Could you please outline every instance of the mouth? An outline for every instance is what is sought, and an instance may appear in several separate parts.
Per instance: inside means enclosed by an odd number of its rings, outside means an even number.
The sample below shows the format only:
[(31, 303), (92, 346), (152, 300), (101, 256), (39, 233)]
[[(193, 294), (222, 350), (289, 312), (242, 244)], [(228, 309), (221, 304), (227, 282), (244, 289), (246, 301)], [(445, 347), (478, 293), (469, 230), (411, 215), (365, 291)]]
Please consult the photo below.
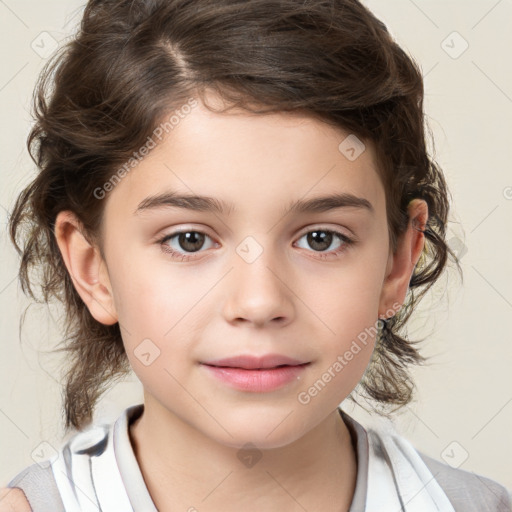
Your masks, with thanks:
[(212, 376), (218, 381), (230, 387), (241, 391), (257, 393), (269, 392), (280, 388), (299, 379), (311, 362), (304, 362), (282, 356), (271, 355), (261, 358), (255, 358), (251, 356), (241, 356), (234, 358), (200, 363), (206, 369), (208, 374)]
[(208, 361), (201, 363), (206, 365), (221, 368), (233, 368), (249, 370), (268, 370), (285, 367), (291, 367), (308, 365), (311, 362), (301, 360), (278, 354), (268, 354), (263, 356), (241, 355), (227, 358)]

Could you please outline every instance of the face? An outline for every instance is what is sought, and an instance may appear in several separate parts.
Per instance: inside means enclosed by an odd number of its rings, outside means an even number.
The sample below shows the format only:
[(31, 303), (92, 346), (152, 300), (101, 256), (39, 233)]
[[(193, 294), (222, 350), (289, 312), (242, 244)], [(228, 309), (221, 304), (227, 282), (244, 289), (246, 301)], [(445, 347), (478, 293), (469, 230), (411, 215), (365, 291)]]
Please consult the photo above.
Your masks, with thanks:
[[(338, 148), (349, 133), (309, 117), (281, 114), (256, 115), (246, 112), (212, 113), (201, 102), (173, 128), (171, 134), (122, 179), (106, 197), (103, 229), (106, 270), (113, 301), (112, 314), (119, 322), (128, 358), (145, 391), (147, 407), (185, 423), (225, 446), (242, 446), (248, 439), (264, 448), (283, 446), (301, 437), (331, 414), (360, 381), (374, 350), (376, 322), (383, 307), (381, 293), (390, 254), (384, 189), (377, 171), (374, 149), (370, 144), (355, 160)], [(303, 365), (271, 370), (219, 370), (203, 363), (244, 355), (259, 357), (270, 354), (285, 356)], [(359, 198), (352, 201), (312, 201), (334, 195)], [(177, 196), (206, 196), (211, 200), (177, 200)]]

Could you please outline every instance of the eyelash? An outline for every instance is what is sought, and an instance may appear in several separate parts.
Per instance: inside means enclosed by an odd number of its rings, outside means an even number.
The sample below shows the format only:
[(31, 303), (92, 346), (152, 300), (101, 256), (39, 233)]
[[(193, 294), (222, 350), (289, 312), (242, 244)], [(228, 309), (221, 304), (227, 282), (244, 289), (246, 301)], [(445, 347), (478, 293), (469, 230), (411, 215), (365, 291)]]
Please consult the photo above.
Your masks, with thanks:
[[(330, 229), (315, 228), (304, 233), (297, 239), (299, 240), (310, 233), (315, 232), (321, 232), (335, 234), (343, 243), (340, 248), (330, 251), (310, 251), (317, 254), (320, 259), (326, 259), (332, 256), (337, 256), (346, 251), (351, 246), (355, 244), (355, 240), (338, 231)], [(209, 235), (199, 230), (190, 229), (188, 230), (184, 230), (165, 235), (163, 237), (156, 241), (161, 247), (163, 251), (169, 254), (174, 258), (179, 259), (182, 261), (188, 261), (194, 258), (194, 253), (184, 254), (170, 248), (165, 242), (172, 239), (181, 234), (186, 233), (198, 233), (203, 234), (209, 238)]]

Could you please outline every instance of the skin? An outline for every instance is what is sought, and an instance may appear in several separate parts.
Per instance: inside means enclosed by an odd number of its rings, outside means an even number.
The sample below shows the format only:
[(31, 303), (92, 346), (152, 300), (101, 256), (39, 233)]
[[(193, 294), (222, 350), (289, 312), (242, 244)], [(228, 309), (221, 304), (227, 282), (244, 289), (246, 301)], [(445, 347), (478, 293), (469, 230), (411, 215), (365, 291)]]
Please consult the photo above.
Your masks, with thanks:
[[(394, 254), (389, 244), (385, 196), (372, 143), (366, 142), (366, 150), (352, 162), (337, 148), (349, 133), (305, 115), (276, 114), (256, 115), (243, 111), (215, 114), (199, 103), (150, 154), (146, 157), (107, 195), (102, 230), (105, 256), (81, 234), (80, 224), (71, 211), (58, 213), (55, 236), (74, 285), (96, 321), (109, 325), (119, 321), (128, 359), (144, 388), (144, 415), (129, 428), (132, 444), (149, 492), (158, 510), (246, 511), (312, 511), (350, 508), (356, 480), (357, 463), (350, 435), (336, 408), (358, 384), (372, 356), (375, 340), (371, 335), (357, 354), (307, 404), (299, 403), (298, 394), (309, 389), (365, 329), (375, 326), (378, 318), (388, 316), (393, 306), (403, 304), (411, 276), (424, 245), (423, 230), (428, 216), (427, 204), (418, 198), (409, 204), (410, 223)], [(242, 354), (259, 355), (274, 352), (310, 363), (299, 378), (276, 390), (262, 393), (234, 390), (211, 376), (199, 362)], [(169, 207), (133, 214), (139, 203), (148, 196), (167, 190), (210, 196), (233, 204), (228, 215)], [(349, 207), (319, 213), (283, 214), (292, 201), (335, 193), (347, 192), (369, 200), (375, 212)], [(163, 251), (158, 239), (182, 229), (208, 234), (197, 253), (180, 245), (177, 237), (162, 244), (192, 258), (186, 262)], [(306, 234), (316, 230), (335, 230), (357, 241), (349, 246), (334, 235), (324, 254), (309, 243)], [(237, 247), (250, 235), (263, 252), (250, 264), (237, 253)], [(146, 367), (134, 352), (145, 338), (160, 350), (159, 356)], [(249, 469), (236, 456), (248, 441), (257, 447), (262, 458)]]
[(17, 488), (4, 488), (0, 490), (0, 512), (32, 512), (30, 505), (24, 493), (21, 489)]

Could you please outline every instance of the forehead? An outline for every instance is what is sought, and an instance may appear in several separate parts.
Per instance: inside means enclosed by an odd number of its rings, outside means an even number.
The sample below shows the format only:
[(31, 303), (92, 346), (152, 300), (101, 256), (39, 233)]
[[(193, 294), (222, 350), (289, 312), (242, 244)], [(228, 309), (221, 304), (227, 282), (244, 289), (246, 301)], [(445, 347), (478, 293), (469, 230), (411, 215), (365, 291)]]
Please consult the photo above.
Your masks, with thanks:
[(170, 190), (186, 195), (203, 195), (215, 198), (229, 206), (229, 210), (235, 213), (249, 207), (253, 213), (263, 208), (268, 212), (275, 208), (281, 212), (284, 204), (289, 204), (298, 199), (333, 193), (347, 192), (368, 199), (377, 211), (383, 204), (383, 188), (378, 174), (374, 145), (367, 141), (362, 142), (355, 135), (306, 114), (288, 113), (256, 114), (241, 110), (232, 110), (222, 113), (212, 112), (199, 100), (151, 151), (109, 192), (106, 211), (114, 209), (125, 217), (132, 216), (145, 198)]

